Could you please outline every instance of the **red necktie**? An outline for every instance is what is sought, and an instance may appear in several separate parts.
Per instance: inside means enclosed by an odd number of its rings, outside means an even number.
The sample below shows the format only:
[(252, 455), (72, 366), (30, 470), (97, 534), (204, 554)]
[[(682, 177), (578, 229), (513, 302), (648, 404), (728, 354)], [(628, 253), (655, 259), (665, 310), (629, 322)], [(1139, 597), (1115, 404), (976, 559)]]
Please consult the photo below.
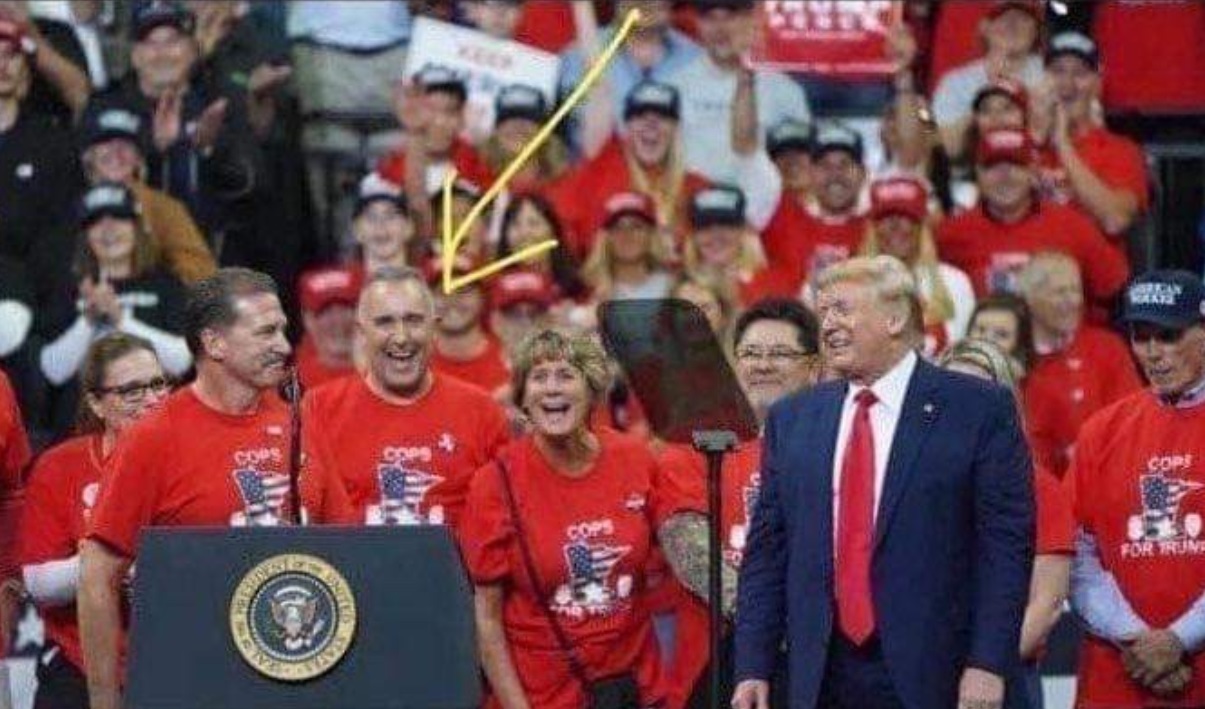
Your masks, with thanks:
[(849, 640), (861, 645), (874, 631), (875, 621), (870, 575), (874, 528), (874, 443), (869, 411), (878, 399), (869, 389), (864, 389), (855, 396), (856, 409), (841, 468), (836, 565), (836, 596), (839, 627)]

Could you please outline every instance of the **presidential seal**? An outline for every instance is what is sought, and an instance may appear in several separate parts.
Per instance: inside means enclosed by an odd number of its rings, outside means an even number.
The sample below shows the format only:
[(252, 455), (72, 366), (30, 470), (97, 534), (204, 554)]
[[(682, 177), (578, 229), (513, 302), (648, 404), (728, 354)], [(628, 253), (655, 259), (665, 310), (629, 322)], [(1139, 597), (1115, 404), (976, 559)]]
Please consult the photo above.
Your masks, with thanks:
[(251, 569), (236, 587), (230, 605), (229, 619), (233, 642), (245, 661), (261, 674), (273, 679), (292, 682), (308, 680), (322, 675), (340, 662), (349, 648), (355, 633), (357, 618), (355, 598), (348, 583), (335, 568), (320, 558), (304, 554), (284, 554), (267, 559)]

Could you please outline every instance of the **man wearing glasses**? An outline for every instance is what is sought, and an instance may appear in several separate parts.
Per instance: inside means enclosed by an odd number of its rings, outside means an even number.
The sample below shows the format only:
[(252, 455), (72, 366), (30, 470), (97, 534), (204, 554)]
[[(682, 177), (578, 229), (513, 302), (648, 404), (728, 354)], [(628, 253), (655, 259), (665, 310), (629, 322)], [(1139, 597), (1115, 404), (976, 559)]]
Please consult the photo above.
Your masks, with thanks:
[(1072, 604), (1088, 628), (1080, 654), (1078, 699), (1084, 706), (1135, 707), (1198, 707), (1205, 703), (1205, 547), (1201, 520), (1205, 513), (1205, 287), (1196, 275), (1183, 271), (1152, 271), (1136, 279), (1128, 289), (1124, 309), (1131, 349), (1151, 386), (1129, 395), (1089, 419), (1080, 431), (1070, 472), (1077, 490), (1077, 549), (1072, 575)]
[[(673, 651), (664, 653), (671, 658), (667, 672), (671, 686), (669, 706), (709, 707), (705, 667), (709, 657), (707, 568), (708, 536), (706, 465), (704, 457), (687, 446), (668, 446), (661, 457), (666, 496), (677, 509), (658, 531), (663, 548), (676, 576), (672, 613), (675, 619)], [(767, 299), (757, 302), (738, 319), (734, 329), (735, 373), (760, 424), (764, 422), (771, 405), (781, 398), (815, 384), (819, 371), (818, 325), (813, 315), (796, 299)], [(760, 488), (761, 442), (743, 442), (725, 459), (722, 481), (722, 538), (724, 542), (724, 612), (730, 616), (734, 605), (737, 573), (743, 552), (752, 509)], [(725, 698), (731, 694), (730, 686), (724, 690)]]

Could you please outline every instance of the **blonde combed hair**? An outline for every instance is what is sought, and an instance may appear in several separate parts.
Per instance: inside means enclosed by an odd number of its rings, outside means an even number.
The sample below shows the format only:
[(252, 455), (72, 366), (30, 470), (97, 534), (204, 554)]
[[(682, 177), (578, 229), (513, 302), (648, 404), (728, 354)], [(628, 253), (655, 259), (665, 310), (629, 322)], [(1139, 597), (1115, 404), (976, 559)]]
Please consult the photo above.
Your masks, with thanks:
[[(954, 300), (941, 276), (939, 267), (940, 262), (932, 229), (927, 220), (920, 225), (919, 248), (916, 263), (913, 268), (914, 276), (917, 280), (918, 296), (921, 289), (921, 282), (930, 285), (931, 291), (928, 298), (922, 298), (924, 324), (928, 326), (941, 324), (953, 319), (955, 312)], [(863, 256), (881, 256), (882, 251), (877, 230), (872, 221), (868, 226), (861, 250)]]
[(835, 264), (823, 270), (816, 280), (816, 293), (820, 292), (837, 283), (856, 282), (869, 287), (879, 302), (889, 307), (902, 310), (909, 325), (911, 338), (919, 342), (924, 330), (924, 317), (915, 277), (898, 258), (881, 254), (874, 256), (858, 256)]

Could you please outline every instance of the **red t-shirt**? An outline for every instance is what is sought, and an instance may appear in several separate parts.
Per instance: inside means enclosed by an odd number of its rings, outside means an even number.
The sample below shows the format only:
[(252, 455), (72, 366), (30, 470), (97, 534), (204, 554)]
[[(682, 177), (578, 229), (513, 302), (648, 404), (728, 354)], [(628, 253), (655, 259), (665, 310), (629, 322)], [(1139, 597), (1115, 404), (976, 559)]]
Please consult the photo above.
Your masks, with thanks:
[[(761, 446), (759, 441), (741, 442), (735, 451), (725, 458), (722, 473), (721, 503), (723, 551), (724, 560), (736, 568), (740, 566), (753, 511), (760, 493), (760, 470)], [(676, 633), (673, 657), (666, 670), (668, 698), (667, 706), (672, 708), (685, 706), (709, 659), (709, 614), (708, 605), (675, 580), (676, 592)], [(686, 446), (675, 445), (666, 447), (659, 460), (663, 472), (662, 503), (669, 514), (686, 511), (708, 514), (706, 459), (700, 454)]]
[[(1181, 616), (1205, 591), (1205, 537), (1201, 537), (1205, 505), (1205, 406), (1179, 409), (1161, 404), (1150, 392), (1140, 390), (1096, 414), (1083, 426), (1069, 473), (1074, 476), (1077, 522), (1096, 539), (1102, 567), (1113, 576), (1120, 590), (1139, 618), (1154, 628), (1165, 628)], [(1093, 709), (1124, 707), (1205, 707), (1205, 652), (1191, 656), (1193, 677), (1185, 692), (1172, 699), (1156, 697), (1128, 678), (1118, 648), (1087, 634), (1080, 651), (1077, 706)]]
[(1096, 4), (1093, 35), (1097, 41), (1101, 57), (1104, 105), (1111, 111), (1198, 112), (1205, 108), (1205, 16), (1205, 5), (1198, 0), (1111, 0)]
[[(574, 256), (583, 262), (589, 254), (597, 231), (601, 226), (602, 211), (599, 206), (615, 193), (637, 190), (630, 174), (621, 139), (613, 135), (599, 154), (589, 161), (579, 164), (549, 186), (546, 195), (554, 205), (564, 228), (566, 242)], [(692, 195), (710, 184), (706, 177), (687, 170), (675, 201), (674, 218), (669, 226), (676, 238), (676, 244), (680, 245), (687, 234), (689, 223), (687, 211)]]
[(785, 280), (795, 282), (795, 296), (804, 282), (810, 282), (825, 268), (857, 254), (866, 236), (867, 224), (865, 217), (858, 215), (839, 217), (816, 215), (811, 213), (793, 197), (784, 194), (762, 234), (763, 243), (768, 261), (785, 274)]
[[(274, 394), (263, 394), (255, 414), (233, 415), (218, 412), (201, 402), (190, 386), (171, 394), (162, 407), (141, 420), (122, 436), (107, 466), (106, 475), (87, 536), (102, 541), (126, 557), (134, 557), (139, 533), (145, 526), (276, 526), (290, 520), (288, 466), (290, 446), (290, 418), (287, 406)], [(300, 477), (303, 512), (310, 521), (320, 523), (348, 523), (355, 519), (340, 480), (306, 454)]]
[(1034, 253), (1048, 250), (1065, 252), (1077, 261), (1083, 274), (1085, 291), (1090, 301), (1097, 304), (1106, 301), (1119, 291), (1128, 278), (1129, 270), (1123, 254), (1112, 246), (1091, 221), (1076, 210), (1062, 205), (1038, 202), (1030, 214), (1017, 222), (1007, 224), (989, 217), (981, 205), (944, 220), (937, 231), (940, 259), (965, 271), (971, 279), (977, 296), (1003, 291), (1016, 293), (1016, 275)]
[[(579, 658), (593, 678), (633, 671), (640, 689), (642, 707), (657, 704), (664, 696), (655, 637), (647, 607), (643, 602), (645, 568), (654, 535), (664, 516), (657, 492), (658, 466), (644, 441), (608, 431), (600, 431), (601, 454), (592, 468), (582, 476), (571, 478), (550, 467), (529, 436), (515, 442), (498, 455), (508, 468), (522, 529), (542, 587), (537, 595), (524, 562), (497, 464), (484, 467), (473, 479), (461, 534), (465, 562), (475, 585), (502, 584), (506, 590), (502, 616), (512, 660), (531, 706), (543, 709), (580, 709), (585, 701), (548, 621), (548, 611), (554, 613)], [(539, 607), (541, 595), (548, 601), (547, 611)], [(489, 698), (486, 707), (498, 707), (497, 699)]]
[[(99, 492), (102, 474), (101, 438), (93, 435), (73, 438), (47, 451), (39, 457), (29, 477), (21, 521), (20, 544), (20, 563), (25, 566), (69, 559), (78, 553), (78, 548)], [(83, 665), (76, 608), (74, 604), (38, 608), (44, 624), (46, 636), (60, 647), (65, 658), (82, 671)]]
[[(1111, 132), (1103, 127), (1095, 127), (1080, 134), (1073, 139), (1074, 147), (1080, 158), (1095, 175), (1111, 188), (1128, 192), (1136, 197), (1141, 210), (1145, 210), (1149, 203), (1149, 199), (1145, 159), (1141, 149), (1137, 144), (1125, 137)], [(1064, 168), (1058, 157), (1057, 151), (1048, 148), (1042, 151), (1039, 174), (1039, 188), (1043, 199), (1063, 204), (1075, 204), (1075, 196)], [(1119, 248), (1125, 247), (1123, 242), (1115, 242)]]
[(1060, 478), (1067, 468), (1078, 432), (1084, 421), (1097, 411), (1140, 388), (1142, 384), (1127, 346), (1119, 336), (1107, 329), (1083, 324), (1066, 348), (1060, 352), (1036, 357), (1023, 385), (1025, 408), (1034, 456), (1037, 463), (1047, 467)]
[(571, 6), (561, 0), (530, 0), (522, 3), (520, 16), (514, 32), (514, 40), (553, 53), (559, 53), (576, 39), (576, 31)]
[(428, 393), (410, 405), (393, 405), (372, 392), (363, 377), (347, 377), (307, 393), (304, 405), (305, 434), (324, 466), (342, 478), (359, 522), (370, 524), (448, 524), (456, 528), (473, 474), (491, 460), (508, 438), (508, 425), (504, 410), (481, 389), (437, 374)]
[(431, 352), (431, 371), (449, 376), (482, 389), (491, 395), (509, 384), (511, 375), (504, 348), (499, 339), (492, 335), (487, 335), (487, 348), (478, 356), (470, 360), (453, 360), (440, 353), (437, 345)]
[(1076, 529), (1073, 502), (1073, 486), (1066, 477), (1061, 480), (1048, 470), (1040, 466), (1035, 466), (1033, 473), (1037, 523), (1036, 522), (1036, 553), (1045, 555), (1058, 554), (1074, 554), (1074, 541)]
[[(16, 397), (5, 374), (0, 370), (0, 579), (17, 576), (16, 546), (15, 542), (22, 503), (21, 474), (30, 458), (31, 452)], [(4, 657), (7, 642), (0, 638), (0, 658)]]
[(308, 390), (335, 379), (355, 373), (354, 367), (330, 367), (320, 361), (315, 347), (310, 337), (306, 334), (296, 348), (296, 362), (299, 379), (304, 389)]
[(21, 414), (15, 394), (5, 373), (0, 370), (0, 489), (19, 488), (21, 471), (29, 460), (31, 453)]
[[(450, 153), (450, 162), (460, 176), (471, 182), (482, 190), (486, 189), (492, 184), (494, 176), (484, 160), (472, 145), (457, 137), (453, 143)], [(405, 147), (398, 149), (382, 158), (377, 165), (377, 171), (380, 176), (397, 185), (404, 185), (406, 161)]]

